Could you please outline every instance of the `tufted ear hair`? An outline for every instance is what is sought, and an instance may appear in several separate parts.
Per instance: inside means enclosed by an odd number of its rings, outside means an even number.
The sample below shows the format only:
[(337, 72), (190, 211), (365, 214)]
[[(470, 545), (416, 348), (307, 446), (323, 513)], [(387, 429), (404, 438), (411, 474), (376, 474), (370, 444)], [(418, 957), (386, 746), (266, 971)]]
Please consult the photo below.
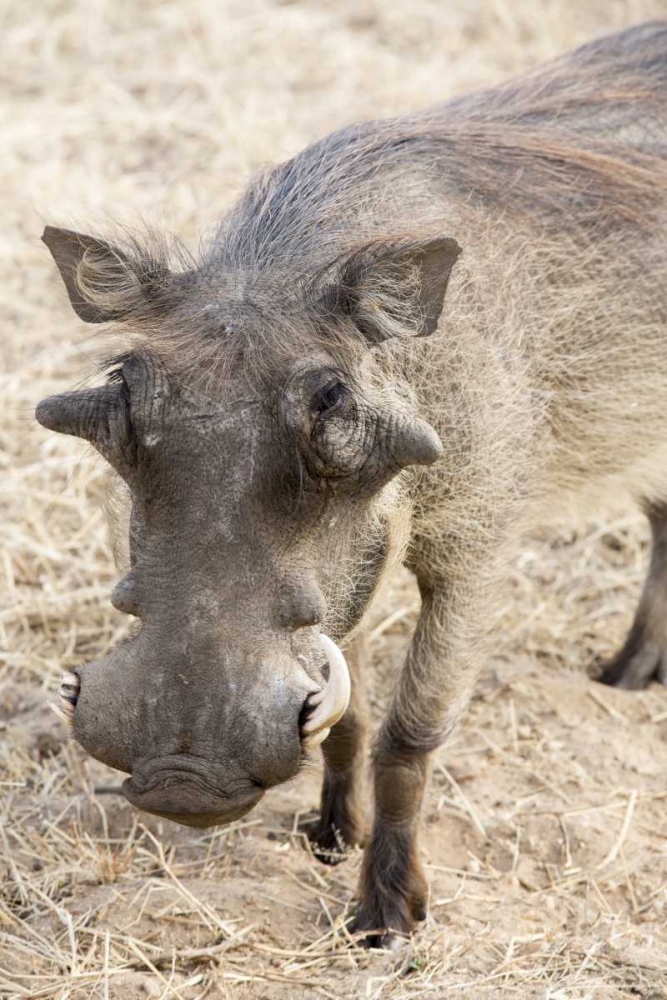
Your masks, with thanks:
[(439, 237), (425, 241), (375, 241), (354, 252), (341, 265), (338, 280), (328, 286), (325, 296), (325, 306), (329, 315), (339, 313), (351, 318), (369, 344), (376, 344), (396, 336), (427, 336), (436, 331), (452, 269), (462, 249), (453, 238)]
[(124, 319), (131, 313), (146, 307), (171, 283), (172, 275), (167, 267), (155, 261), (137, 262), (119, 249), (99, 238), (65, 229), (47, 226), (41, 238), (51, 252), (64, 283), (72, 306), (79, 317), (86, 322), (97, 323)]

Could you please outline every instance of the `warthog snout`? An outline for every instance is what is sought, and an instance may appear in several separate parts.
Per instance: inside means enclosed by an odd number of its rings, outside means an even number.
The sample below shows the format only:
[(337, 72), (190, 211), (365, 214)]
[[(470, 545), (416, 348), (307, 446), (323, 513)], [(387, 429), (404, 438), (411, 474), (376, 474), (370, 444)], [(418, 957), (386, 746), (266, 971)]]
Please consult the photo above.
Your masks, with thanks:
[(231, 822), (249, 811), (270, 787), (295, 775), (305, 754), (321, 743), (344, 713), (350, 697), (350, 677), (343, 654), (328, 636), (320, 635), (314, 650), (320, 652), (322, 684), (315, 684), (300, 662), (278, 657), (256, 661), (252, 671), (237, 671), (233, 680), (221, 677), (216, 698), (198, 670), (190, 664), (188, 675), (146, 654), (150, 644), (139, 635), (104, 658), (63, 676), (60, 692), (60, 715), (73, 725), (75, 738), (91, 755), (132, 776), (124, 782), (123, 792), (134, 806), (187, 825), (203, 827)]

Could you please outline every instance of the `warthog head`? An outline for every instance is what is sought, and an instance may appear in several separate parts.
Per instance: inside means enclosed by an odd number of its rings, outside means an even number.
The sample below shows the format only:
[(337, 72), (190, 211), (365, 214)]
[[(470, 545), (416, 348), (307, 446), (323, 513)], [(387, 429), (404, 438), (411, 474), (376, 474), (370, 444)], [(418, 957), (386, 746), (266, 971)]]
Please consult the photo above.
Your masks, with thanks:
[(44, 238), (56, 261), (76, 312), (86, 321), (120, 320), (138, 337), (131, 349), (113, 362), (103, 386), (46, 398), (37, 408), (37, 420), (47, 428), (88, 439), (126, 483), (132, 495), (131, 569), (113, 592), (114, 605), (138, 618), (141, 627), (110, 653), (80, 669), (64, 691), (73, 708), (74, 736), (93, 756), (130, 775), (123, 786), (127, 798), (139, 808), (200, 827), (234, 820), (249, 810), (269, 787), (295, 776), (308, 750), (321, 741), (345, 710), (350, 690), (345, 660), (335, 644), (360, 620), (391, 550), (387, 495), (403, 468), (436, 460), (442, 448), (436, 432), (418, 416), (407, 393), (393, 391), (371, 348), (390, 336), (398, 315), (382, 297), (408, 301), (415, 335), (434, 330), (458, 247), (452, 240), (364, 248), (306, 282), (209, 266), (173, 274), (156, 259), (126, 253), (94, 238), (48, 227)]

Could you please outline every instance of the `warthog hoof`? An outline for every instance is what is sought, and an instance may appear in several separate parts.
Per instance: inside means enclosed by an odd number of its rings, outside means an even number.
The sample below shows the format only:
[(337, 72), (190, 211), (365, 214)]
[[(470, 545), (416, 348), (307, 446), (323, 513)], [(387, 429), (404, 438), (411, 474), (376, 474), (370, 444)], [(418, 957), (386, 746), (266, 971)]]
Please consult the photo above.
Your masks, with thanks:
[(396, 871), (385, 873), (385, 878), (370, 882), (370, 864), (362, 879), (362, 890), (358, 910), (351, 927), (351, 934), (365, 933), (360, 942), (363, 947), (397, 950), (405, 945), (413, 930), (416, 922), (425, 920), (427, 913), (427, 882), (419, 864), (413, 860), (402, 874)]
[(321, 820), (317, 820), (306, 831), (309, 838), (314, 855), (321, 863), (329, 865), (336, 865), (346, 860), (354, 843), (349, 843), (340, 829), (332, 824), (325, 825)]
[(348, 774), (337, 776), (326, 774), (322, 795), (320, 816), (305, 828), (316, 857), (324, 864), (336, 865), (345, 860), (354, 846), (362, 844), (364, 824), (356, 805), (356, 796), (354, 780)]
[(667, 686), (667, 650), (647, 635), (633, 636), (632, 631), (630, 637), (621, 651), (607, 665), (599, 679), (601, 683), (627, 690), (641, 690), (648, 686), (651, 681), (657, 681)]

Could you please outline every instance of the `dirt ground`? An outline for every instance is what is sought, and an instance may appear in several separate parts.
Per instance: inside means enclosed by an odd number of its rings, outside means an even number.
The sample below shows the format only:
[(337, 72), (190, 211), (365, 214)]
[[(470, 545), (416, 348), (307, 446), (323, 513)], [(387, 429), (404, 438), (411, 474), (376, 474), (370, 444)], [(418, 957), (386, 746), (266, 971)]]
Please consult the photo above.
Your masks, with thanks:
[[(127, 624), (107, 603), (115, 578), (101, 512), (105, 468), (80, 442), (45, 433), (31, 419), (41, 396), (76, 384), (89, 374), (101, 346), (73, 316), (39, 236), (44, 222), (102, 224), (106, 218), (162, 222), (191, 240), (212, 223), (252, 171), (351, 119), (405, 111), (507, 76), (606, 31), (667, 13), (667, 0), (428, 0), (295, 2), (291, 0), (177, 0), (130, 2), (43, 0), (38, 4), (0, 3), (2, 32), (0, 186), (2, 225), (0, 484), (0, 998), (135, 1000), (142, 998), (432, 998), (576, 1000), (667, 999), (667, 690), (654, 686), (642, 694), (611, 691), (586, 678), (623, 640), (646, 568), (646, 528), (636, 512), (594, 516), (584, 525), (564, 524), (526, 542), (512, 576), (495, 650), (464, 728), (438, 756), (426, 812), (423, 849), (431, 886), (429, 918), (402, 954), (364, 953), (347, 942), (345, 923), (353, 908), (361, 852), (336, 869), (323, 868), (310, 854), (302, 830), (318, 800), (318, 769), (267, 795), (259, 809), (234, 826), (198, 834), (135, 812), (116, 792), (119, 775), (85, 758), (48, 708), (62, 668), (99, 655), (121, 636)], [(376, 721), (380, 719), (417, 613), (414, 585), (401, 576), (379, 610), (370, 638), (369, 676)]]

